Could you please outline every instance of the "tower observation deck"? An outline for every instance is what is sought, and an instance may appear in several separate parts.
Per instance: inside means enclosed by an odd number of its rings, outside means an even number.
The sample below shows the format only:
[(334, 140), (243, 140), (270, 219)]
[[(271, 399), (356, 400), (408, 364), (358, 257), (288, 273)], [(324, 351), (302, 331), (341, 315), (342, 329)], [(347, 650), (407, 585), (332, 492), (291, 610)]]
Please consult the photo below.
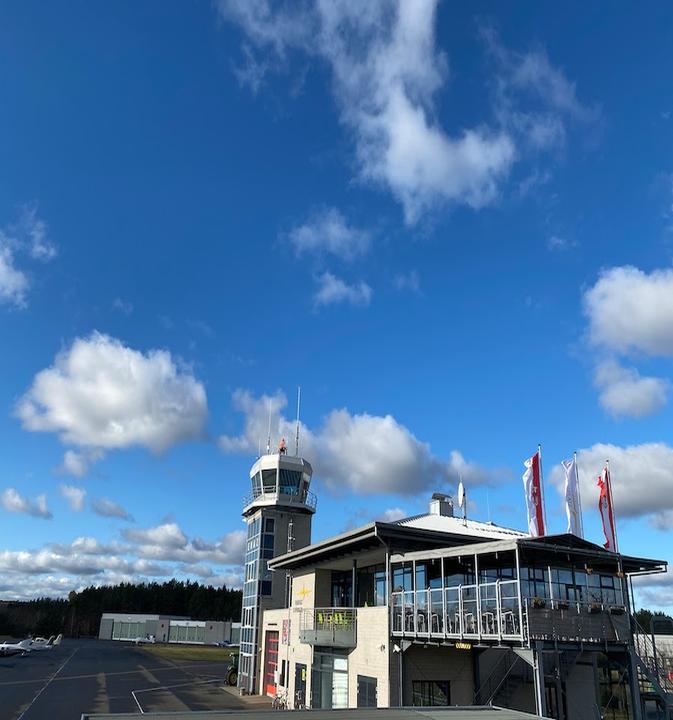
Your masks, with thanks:
[(313, 471), (310, 463), (298, 455), (287, 455), (283, 439), (276, 453), (268, 453), (258, 458), (250, 470), (250, 493), (244, 497), (242, 514), (247, 526), (247, 531), (238, 685), (249, 693), (264, 692), (266, 678), (259, 677), (261, 687), (256, 687), (259, 673), (259, 645), (263, 610), (284, 607), (286, 596), (286, 577), (280, 573), (272, 573), (268, 568), (268, 561), (275, 557), (311, 544), (311, 519), (316, 510), (316, 496), (309, 490)]

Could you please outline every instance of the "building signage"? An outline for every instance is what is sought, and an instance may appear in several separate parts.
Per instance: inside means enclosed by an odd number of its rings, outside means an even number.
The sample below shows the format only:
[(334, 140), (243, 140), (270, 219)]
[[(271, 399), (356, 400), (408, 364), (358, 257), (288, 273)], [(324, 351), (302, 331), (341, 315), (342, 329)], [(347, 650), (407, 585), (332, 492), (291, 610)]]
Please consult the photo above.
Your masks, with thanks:
[(290, 619), (284, 619), (282, 622), (282, 629), (281, 642), (285, 645), (289, 645), (290, 629)]
[(461, 642), (456, 642), (455, 647), (460, 650), (470, 650), (472, 649), (472, 645), (471, 643)]

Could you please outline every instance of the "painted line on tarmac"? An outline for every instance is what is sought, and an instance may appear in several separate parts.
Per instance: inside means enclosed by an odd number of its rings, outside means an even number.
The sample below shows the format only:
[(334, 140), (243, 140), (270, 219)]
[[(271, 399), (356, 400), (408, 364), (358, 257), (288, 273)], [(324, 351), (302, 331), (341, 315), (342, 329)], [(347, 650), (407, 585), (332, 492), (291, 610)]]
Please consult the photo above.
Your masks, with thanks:
[[(197, 663), (184, 666), (175, 665), (173, 666), (161, 666), (154, 668), (147, 668), (123, 671), (109, 672), (104, 673), (108, 676), (116, 676), (142, 673), (145, 670), (152, 672), (171, 672), (177, 670), (182, 670), (183, 672), (188, 668), (195, 667)], [(37, 678), (25, 680), (7, 681), (0, 682), (0, 687), (27, 684), (33, 684), (43, 682), (49, 678)], [(70, 680), (89, 679), (98, 675), (94, 674), (88, 674), (68, 676), (63, 676), (56, 679), (56, 683)], [(198, 665), (204, 665), (206, 666), (217, 665), (220, 663), (198, 663)]]
[(46, 683), (38, 692), (33, 699), (25, 709), (21, 713), (16, 720), (21, 720), (30, 709), (36, 701), (47, 688), (51, 683), (54, 679), (67, 664), (75, 654), (79, 648), (75, 648), (65, 661), (61, 664), (54, 674), (50, 677)]

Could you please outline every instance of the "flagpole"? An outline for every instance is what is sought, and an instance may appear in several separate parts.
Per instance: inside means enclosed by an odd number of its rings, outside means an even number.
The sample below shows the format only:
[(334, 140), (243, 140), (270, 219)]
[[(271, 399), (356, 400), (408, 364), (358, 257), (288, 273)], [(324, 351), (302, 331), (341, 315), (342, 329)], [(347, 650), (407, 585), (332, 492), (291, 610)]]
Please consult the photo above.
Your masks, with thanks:
[(541, 499), (543, 511), (544, 527), (544, 531), (543, 535), (546, 535), (548, 532), (546, 509), (543, 478), (542, 462), (541, 449), (541, 444), (538, 444), (538, 458), (539, 462), (540, 482), (540, 487)]
[(609, 463), (609, 459), (606, 459), (606, 465), (608, 478), (608, 489), (611, 515), (612, 529), (614, 537), (615, 547), (615, 552), (619, 552), (616, 523), (615, 513), (614, 508), (614, 503), (612, 491), (612, 481)]
[(578, 508), (580, 525), (580, 529), (581, 537), (584, 538), (583, 515), (582, 510), (581, 495), (579, 475), (578, 469), (577, 458), (577, 453), (575, 450), (573, 455), (575, 468), (576, 480), (576, 485)]

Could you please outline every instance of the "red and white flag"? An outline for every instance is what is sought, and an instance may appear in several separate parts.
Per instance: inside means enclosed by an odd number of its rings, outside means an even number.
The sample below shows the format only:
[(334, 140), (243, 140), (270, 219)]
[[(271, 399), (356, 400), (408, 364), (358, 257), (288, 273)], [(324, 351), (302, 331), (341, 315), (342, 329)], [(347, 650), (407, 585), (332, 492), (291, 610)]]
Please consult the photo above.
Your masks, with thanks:
[(609, 469), (607, 464), (598, 479), (597, 484), (600, 490), (598, 509), (601, 515), (604, 533), (606, 540), (604, 547), (608, 550), (614, 552), (618, 552), (615, 523), (611, 484)]
[(529, 534), (533, 537), (539, 537), (545, 534), (544, 510), (543, 503), (541, 473), (541, 460), (539, 449), (532, 457), (524, 461), (524, 465), (526, 469), (522, 477), (525, 491), (528, 520)]

